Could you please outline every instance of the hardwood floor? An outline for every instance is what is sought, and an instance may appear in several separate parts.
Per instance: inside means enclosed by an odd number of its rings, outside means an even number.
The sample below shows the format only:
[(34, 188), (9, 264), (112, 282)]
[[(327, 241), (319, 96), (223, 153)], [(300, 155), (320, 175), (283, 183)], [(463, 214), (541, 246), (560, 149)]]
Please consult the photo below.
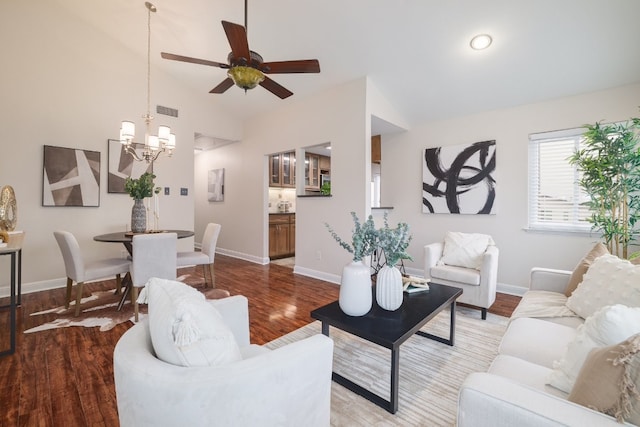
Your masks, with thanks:
[[(112, 363), (113, 349), (119, 338), (132, 324), (128, 322), (102, 333), (98, 328), (71, 327), (26, 334), (21, 333), (39, 323), (29, 314), (64, 304), (64, 288), (23, 295), (18, 315), (17, 353), (0, 359), (0, 426), (117, 426), (118, 422)], [(216, 286), (230, 291), (232, 295), (242, 294), (249, 298), (251, 342), (263, 344), (311, 322), (310, 310), (337, 299), (339, 287), (326, 282), (294, 274), (291, 269), (273, 264), (263, 266), (232, 258), (218, 255), (216, 259)], [(489, 311), (498, 315), (509, 316), (521, 298), (499, 293), (496, 302)], [(3, 310), (0, 315), (4, 327), (0, 334), (0, 346), (8, 348), (9, 339), (8, 328), (9, 321), (8, 310)], [(85, 285), (85, 293), (115, 288), (115, 281), (105, 281)], [(179, 272), (201, 276), (201, 268), (186, 268)], [(0, 304), (7, 304), (7, 298), (0, 299)]]

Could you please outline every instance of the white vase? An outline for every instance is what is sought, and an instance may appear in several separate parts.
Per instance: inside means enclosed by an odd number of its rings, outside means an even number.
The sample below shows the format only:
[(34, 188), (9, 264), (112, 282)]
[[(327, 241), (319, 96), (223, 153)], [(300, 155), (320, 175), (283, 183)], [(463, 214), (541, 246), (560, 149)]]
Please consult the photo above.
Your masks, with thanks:
[(378, 271), (376, 283), (376, 298), (377, 304), (382, 308), (391, 311), (397, 310), (402, 305), (403, 299), (403, 292), (402, 277), (400, 271), (394, 266), (385, 265)]
[(372, 294), (370, 268), (361, 261), (354, 261), (343, 268), (339, 298), (339, 306), (344, 313), (351, 316), (361, 316), (369, 312), (372, 306)]

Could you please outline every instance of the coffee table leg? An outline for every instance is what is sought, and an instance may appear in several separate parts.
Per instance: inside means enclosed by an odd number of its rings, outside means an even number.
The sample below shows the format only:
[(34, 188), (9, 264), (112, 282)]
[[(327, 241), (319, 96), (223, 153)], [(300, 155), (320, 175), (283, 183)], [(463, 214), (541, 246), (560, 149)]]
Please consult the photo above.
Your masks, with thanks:
[(322, 322), (322, 334), (328, 337), (329, 337), (329, 324), (324, 322)]
[(455, 335), (455, 318), (456, 304), (455, 299), (451, 304), (450, 311), (451, 309), (450, 318), (450, 331), (448, 339), (425, 332), (419, 330), (415, 334), (440, 342), (452, 346), (454, 345)]
[(400, 357), (399, 348), (392, 349), (391, 358), (391, 366), (390, 395), (390, 399), (388, 411), (394, 414), (397, 412), (398, 406), (399, 379), (399, 355)]

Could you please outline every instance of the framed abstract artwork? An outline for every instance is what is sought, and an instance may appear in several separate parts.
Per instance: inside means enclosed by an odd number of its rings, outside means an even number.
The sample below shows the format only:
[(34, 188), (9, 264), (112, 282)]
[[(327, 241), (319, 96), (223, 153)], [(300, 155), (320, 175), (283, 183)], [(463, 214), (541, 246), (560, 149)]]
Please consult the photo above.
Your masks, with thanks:
[[(123, 146), (119, 140), (108, 139), (108, 193), (126, 193), (124, 186), (125, 181), (127, 177), (138, 178), (145, 172), (153, 173), (153, 167), (152, 163), (136, 161), (132, 156), (125, 151)], [(133, 144), (136, 146), (144, 147), (142, 144)]]
[(464, 145), (430, 148), (424, 150), (423, 159), (422, 213), (482, 214), (496, 214), (496, 140), (491, 140)]
[(100, 152), (69, 148), (51, 146), (45, 145), (43, 161), (43, 183), (42, 206), (67, 206), (98, 207), (100, 200)]
[(224, 168), (219, 169), (215, 169), (208, 172), (208, 182), (207, 189), (208, 201), (219, 202), (224, 200)]

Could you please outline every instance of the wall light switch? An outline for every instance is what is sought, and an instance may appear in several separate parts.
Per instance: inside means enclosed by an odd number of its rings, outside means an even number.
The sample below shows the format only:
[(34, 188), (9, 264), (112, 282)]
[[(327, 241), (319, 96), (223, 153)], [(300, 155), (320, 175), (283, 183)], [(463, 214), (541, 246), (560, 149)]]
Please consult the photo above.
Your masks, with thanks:
[(180, 195), (183, 196), (187, 196), (188, 194), (188, 189), (186, 188), (181, 188), (180, 191)]
[(170, 187), (164, 187), (164, 195), (170, 195)]

